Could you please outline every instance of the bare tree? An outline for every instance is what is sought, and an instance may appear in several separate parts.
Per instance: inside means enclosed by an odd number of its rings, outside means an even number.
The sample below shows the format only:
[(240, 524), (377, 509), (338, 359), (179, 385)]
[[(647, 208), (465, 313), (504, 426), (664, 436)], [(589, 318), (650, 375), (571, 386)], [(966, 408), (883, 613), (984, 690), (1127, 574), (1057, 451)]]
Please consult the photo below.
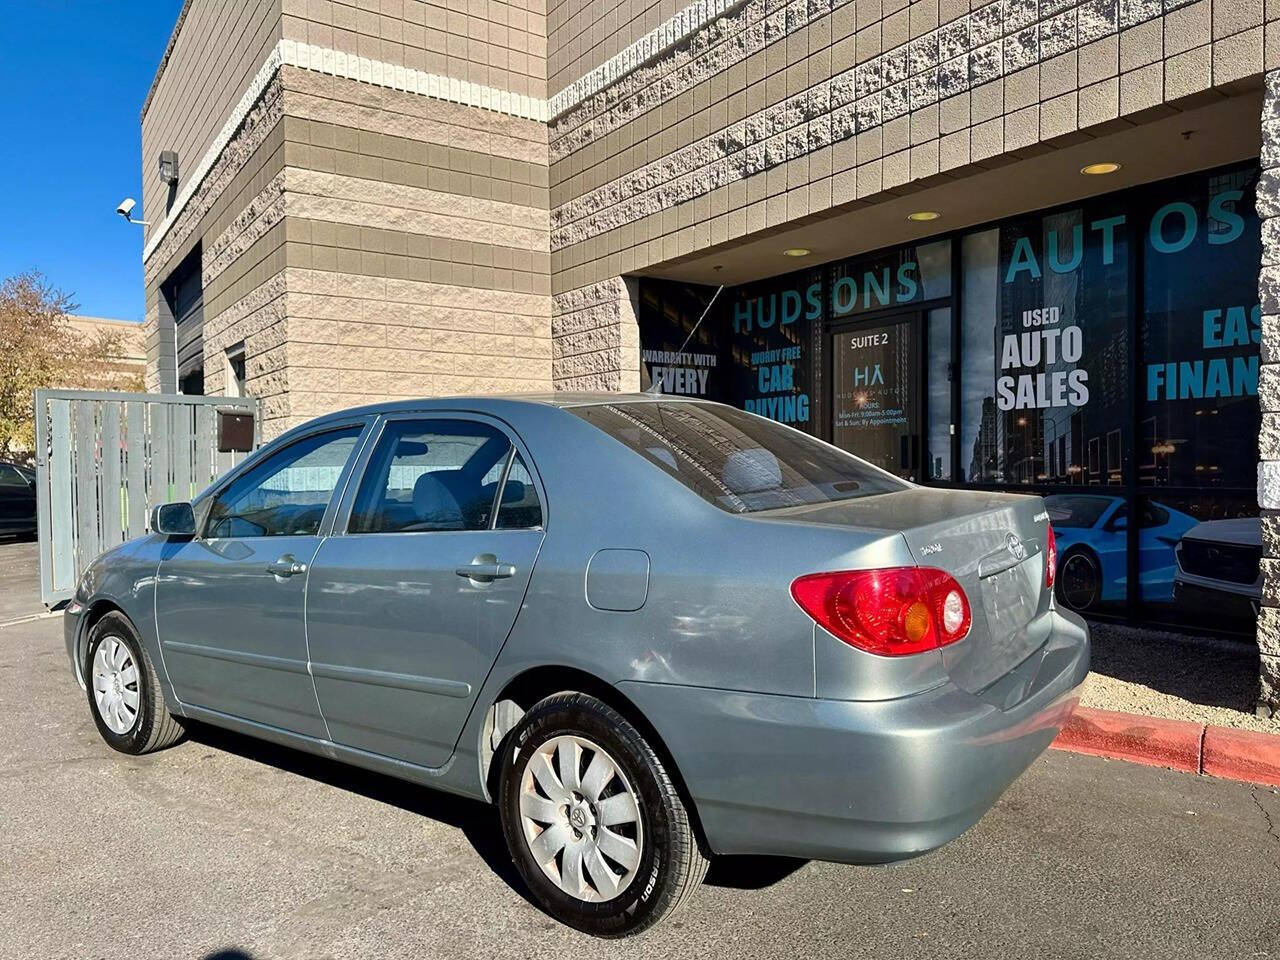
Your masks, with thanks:
[(122, 355), (123, 336), (115, 331), (101, 331), (92, 335), (81, 334), (68, 323), (67, 315), (76, 308), (69, 295), (54, 288), (39, 271), (13, 275), (0, 284), (0, 456), (11, 456), (16, 451), (34, 449), (33, 393), (37, 388), (54, 387), (141, 389), (141, 377), (136, 375), (121, 377), (120, 367), (114, 361)]

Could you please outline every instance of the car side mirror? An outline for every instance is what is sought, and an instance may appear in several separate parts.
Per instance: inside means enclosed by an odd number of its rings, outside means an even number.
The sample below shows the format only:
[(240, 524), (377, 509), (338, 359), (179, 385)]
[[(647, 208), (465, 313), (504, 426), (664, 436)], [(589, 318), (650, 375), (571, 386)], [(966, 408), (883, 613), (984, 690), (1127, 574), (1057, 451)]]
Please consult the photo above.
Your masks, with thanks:
[(1128, 526), (1127, 517), (1119, 517), (1111, 520), (1107, 526), (1109, 531), (1114, 532), (1119, 532), (1126, 531)]
[(159, 505), (153, 509), (151, 526), (153, 532), (168, 536), (194, 536), (196, 527), (193, 509), (189, 501)]

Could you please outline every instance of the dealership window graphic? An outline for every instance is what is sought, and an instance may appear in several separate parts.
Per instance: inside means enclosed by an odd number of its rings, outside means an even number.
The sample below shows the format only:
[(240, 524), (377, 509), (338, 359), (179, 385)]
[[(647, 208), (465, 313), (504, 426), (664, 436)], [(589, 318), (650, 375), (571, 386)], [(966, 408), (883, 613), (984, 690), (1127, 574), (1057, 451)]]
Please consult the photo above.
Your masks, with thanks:
[[(1047, 497), (1063, 553), (1063, 580), (1073, 606), (1096, 610), (1168, 607), (1182, 617), (1178, 596), (1199, 548), (1184, 536), (1203, 522), (1257, 524), (1255, 483), (1260, 315), (1256, 286), (1262, 244), (1254, 200), (1256, 162), (1166, 181), (725, 290), (683, 354), (673, 357), (715, 289), (650, 280), (642, 283), (641, 339), (644, 383), (660, 380), (665, 391), (726, 402), (815, 434), (910, 480), (1037, 492)], [(1242, 580), (1256, 576), (1256, 548), (1245, 546), (1232, 555)]]

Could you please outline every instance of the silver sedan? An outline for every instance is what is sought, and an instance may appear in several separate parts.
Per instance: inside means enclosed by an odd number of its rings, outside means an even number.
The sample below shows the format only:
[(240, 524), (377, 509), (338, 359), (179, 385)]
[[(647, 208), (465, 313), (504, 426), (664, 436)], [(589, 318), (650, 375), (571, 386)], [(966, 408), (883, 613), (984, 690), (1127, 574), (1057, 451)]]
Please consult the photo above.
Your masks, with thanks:
[(1090, 659), (1085, 624), (1054, 606), (1055, 544), (1039, 497), (916, 487), (801, 432), (723, 405), (651, 396), (565, 394), (539, 398), (429, 400), (374, 406), (322, 417), (273, 441), (197, 498), (156, 508), (152, 534), (104, 554), (87, 571), (64, 618), (68, 655), (104, 741), (122, 753), (146, 753), (177, 741), (190, 721), (203, 721), (497, 805), (512, 858), (539, 903), (563, 922), (604, 937), (636, 933), (669, 915), (698, 887), (712, 854), (764, 854), (872, 863), (913, 857), (945, 843), (973, 825), (1053, 738), (1073, 708)]

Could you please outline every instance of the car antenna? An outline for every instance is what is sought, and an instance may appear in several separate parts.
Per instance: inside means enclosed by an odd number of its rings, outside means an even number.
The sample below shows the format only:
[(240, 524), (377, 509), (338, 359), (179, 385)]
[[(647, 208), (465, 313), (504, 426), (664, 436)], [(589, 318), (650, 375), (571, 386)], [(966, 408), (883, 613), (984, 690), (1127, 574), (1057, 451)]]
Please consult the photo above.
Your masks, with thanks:
[[(699, 318), (676, 353), (677, 358), (682, 353), (705, 318), (718, 297), (725, 287), (722, 283), (717, 289)], [(644, 390), (645, 394), (662, 395), (661, 379), (652, 381), (650, 388)]]

